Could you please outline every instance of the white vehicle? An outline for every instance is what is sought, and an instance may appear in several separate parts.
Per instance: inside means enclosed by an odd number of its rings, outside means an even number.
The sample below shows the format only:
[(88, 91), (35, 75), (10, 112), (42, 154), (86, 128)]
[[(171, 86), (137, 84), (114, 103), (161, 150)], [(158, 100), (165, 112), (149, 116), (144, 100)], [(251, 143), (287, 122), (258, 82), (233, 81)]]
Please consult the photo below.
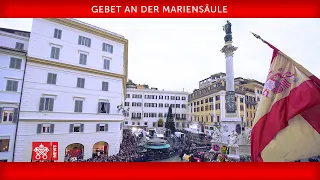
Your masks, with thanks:
[(162, 134), (156, 134), (156, 137), (162, 139), (164, 139), (164, 135)]
[(147, 135), (151, 136), (155, 136), (156, 134), (156, 129), (152, 128), (148, 129)]
[(182, 139), (185, 137), (185, 134), (180, 132), (175, 132), (175, 136)]

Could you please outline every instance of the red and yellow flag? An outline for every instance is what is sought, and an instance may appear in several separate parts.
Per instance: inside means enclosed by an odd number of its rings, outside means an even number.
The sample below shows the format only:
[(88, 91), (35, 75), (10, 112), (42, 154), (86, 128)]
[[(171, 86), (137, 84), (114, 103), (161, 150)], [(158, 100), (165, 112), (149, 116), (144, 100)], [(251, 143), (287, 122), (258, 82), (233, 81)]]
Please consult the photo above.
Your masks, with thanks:
[(260, 36), (253, 34), (258, 38), (270, 46), (274, 51), (267, 79), (264, 86), (262, 99), (257, 110), (251, 136), (251, 157), (253, 162), (288, 162), (320, 155), (320, 80), (306, 69), (276, 48), (260, 38)]

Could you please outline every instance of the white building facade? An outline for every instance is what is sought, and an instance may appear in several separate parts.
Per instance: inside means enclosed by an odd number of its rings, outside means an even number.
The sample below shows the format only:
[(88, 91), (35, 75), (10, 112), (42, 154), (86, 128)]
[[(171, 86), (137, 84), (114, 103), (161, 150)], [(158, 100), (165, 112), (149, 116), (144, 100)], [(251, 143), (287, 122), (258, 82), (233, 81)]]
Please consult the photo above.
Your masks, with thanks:
[(95, 151), (99, 149), (108, 155), (113, 155), (119, 152), (122, 134), (124, 116), (118, 111), (117, 106), (124, 102), (126, 92), (125, 85), (127, 79), (128, 59), (128, 42), (124, 37), (74, 19), (34, 19), (33, 23), (28, 51), (26, 71), (21, 103), (20, 116), (18, 126), (15, 152), (14, 157), (14, 162), (30, 162), (32, 153), (32, 142), (58, 142), (58, 162), (64, 161), (67, 154), (73, 155), (73, 150), (77, 150), (77, 156), (85, 159), (90, 158)]
[(127, 92), (125, 106), (127, 108), (129, 108), (129, 112), (126, 115), (124, 125), (130, 127), (153, 128), (159, 127), (158, 122), (161, 118), (163, 122), (163, 127), (166, 120), (167, 114), (170, 105), (172, 108), (172, 113), (174, 114), (175, 124), (177, 129), (182, 129), (188, 127), (188, 110), (187, 106), (188, 102), (188, 92), (170, 91), (159, 90), (153, 89), (143, 89), (127, 88)]
[(23, 81), (26, 58), (26, 50), (28, 49), (28, 45), (30, 33), (28, 32), (16, 30), (0, 28), (0, 162), (12, 162), (15, 143), (16, 129), (18, 120), (19, 110), (19, 106)]

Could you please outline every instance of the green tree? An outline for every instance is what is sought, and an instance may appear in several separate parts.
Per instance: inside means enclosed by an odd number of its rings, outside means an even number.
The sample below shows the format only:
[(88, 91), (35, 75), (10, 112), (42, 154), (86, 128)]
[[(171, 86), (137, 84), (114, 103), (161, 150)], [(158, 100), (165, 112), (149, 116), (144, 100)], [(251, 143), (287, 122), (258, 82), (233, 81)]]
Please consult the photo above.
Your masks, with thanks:
[(171, 132), (172, 133), (174, 133), (176, 130), (173, 116), (172, 111), (172, 109), (170, 105), (168, 112), (167, 117), (165, 124), (165, 128), (169, 129)]
[(163, 121), (164, 120), (160, 119), (158, 121), (158, 127), (163, 127)]

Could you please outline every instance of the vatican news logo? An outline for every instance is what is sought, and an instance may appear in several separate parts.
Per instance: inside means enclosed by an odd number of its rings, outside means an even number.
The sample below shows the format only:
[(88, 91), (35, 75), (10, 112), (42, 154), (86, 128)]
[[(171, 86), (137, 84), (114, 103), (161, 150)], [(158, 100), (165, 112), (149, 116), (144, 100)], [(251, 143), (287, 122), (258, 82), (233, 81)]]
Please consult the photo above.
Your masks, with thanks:
[(32, 160), (35, 161), (57, 161), (58, 159), (58, 142), (32, 142)]

